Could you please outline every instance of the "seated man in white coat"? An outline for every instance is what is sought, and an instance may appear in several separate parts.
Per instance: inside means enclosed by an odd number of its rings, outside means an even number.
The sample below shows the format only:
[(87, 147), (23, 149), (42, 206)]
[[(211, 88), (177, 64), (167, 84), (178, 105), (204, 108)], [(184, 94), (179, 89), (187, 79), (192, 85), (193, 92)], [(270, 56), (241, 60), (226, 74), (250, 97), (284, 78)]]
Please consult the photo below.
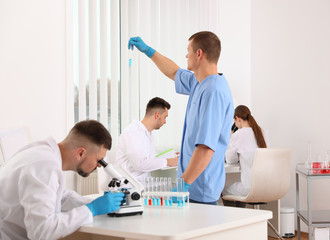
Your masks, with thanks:
[(161, 128), (166, 122), (167, 115), (170, 108), (170, 104), (161, 98), (156, 97), (151, 99), (147, 105), (145, 115), (142, 121), (133, 121), (121, 134), (118, 141), (118, 146), (116, 154), (116, 164), (120, 165), (125, 168), (136, 178), (143, 183), (144, 178), (150, 176), (150, 171), (151, 171), (163, 168), (167, 166), (177, 166), (178, 162), (178, 157), (170, 158), (156, 157), (154, 139), (152, 133), (153, 130)]
[(74, 192), (65, 189), (63, 171), (72, 170), (85, 177), (101, 165), (97, 162), (105, 157), (106, 153), (111, 147), (112, 140), (108, 131), (100, 122), (90, 120), (77, 123), (63, 141), (57, 144), (54, 139), (50, 138), (27, 145), (20, 150), (0, 168), (0, 240), (45, 239), (58, 239), (75, 232), (81, 225), (93, 222), (93, 216), (108, 213), (119, 209), (124, 193), (106, 193), (93, 201)]

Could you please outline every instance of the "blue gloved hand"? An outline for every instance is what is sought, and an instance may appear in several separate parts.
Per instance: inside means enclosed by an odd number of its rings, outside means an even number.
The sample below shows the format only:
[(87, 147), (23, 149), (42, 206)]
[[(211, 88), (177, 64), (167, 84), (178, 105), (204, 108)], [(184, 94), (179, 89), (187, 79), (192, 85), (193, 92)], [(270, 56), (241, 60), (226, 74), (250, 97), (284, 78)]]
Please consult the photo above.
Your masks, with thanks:
[(139, 50), (144, 53), (150, 58), (154, 55), (155, 51), (154, 49), (145, 44), (141, 38), (139, 37), (131, 37), (128, 43), (128, 49), (134, 50), (134, 46)]
[[(192, 185), (185, 182), (184, 183), (184, 192), (188, 192), (188, 188)], [(177, 197), (172, 197), (172, 199), (173, 203), (177, 203)], [(177, 187), (175, 187), (170, 191), (174, 192), (177, 192)]]
[(113, 193), (109, 192), (105, 192), (104, 195), (94, 200), (86, 205), (90, 210), (92, 212), (93, 216), (106, 214), (115, 211), (119, 209), (122, 201), (125, 195), (124, 193), (120, 192)]

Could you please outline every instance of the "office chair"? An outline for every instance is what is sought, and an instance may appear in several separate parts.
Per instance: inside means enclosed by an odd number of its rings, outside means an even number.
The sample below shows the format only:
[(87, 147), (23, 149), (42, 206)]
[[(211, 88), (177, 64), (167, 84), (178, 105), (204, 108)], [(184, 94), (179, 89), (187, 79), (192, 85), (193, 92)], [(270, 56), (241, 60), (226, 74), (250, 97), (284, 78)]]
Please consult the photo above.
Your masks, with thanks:
[[(290, 186), (290, 149), (280, 149), (262, 148), (258, 148), (255, 153), (252, 171), (251, 188), (249, 193), (245, 196), (225, 195), (221, 197), (225, 200), (244, 202), (253, 205), (255, 209), (260, 209), (260, 205), (267, 202), (276, 201), (283, 197), (288, 191)], [(268, 221), (268, 224), (278, 237), (283, 240), (283, 239), (273, 225)]]

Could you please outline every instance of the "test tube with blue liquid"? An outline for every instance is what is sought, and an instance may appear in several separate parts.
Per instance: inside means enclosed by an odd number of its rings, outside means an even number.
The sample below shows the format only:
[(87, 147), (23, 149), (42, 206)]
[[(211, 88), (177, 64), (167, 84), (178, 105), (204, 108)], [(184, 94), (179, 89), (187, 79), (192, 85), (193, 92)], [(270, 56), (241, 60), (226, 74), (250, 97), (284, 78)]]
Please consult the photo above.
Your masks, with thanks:
[[(168, 178), (167, 186), (167, 190), (169, 193), (172, 189), (172, 178)], [(167, 197), (168, 202), (168, 206), (172, 206), (173, 204), (172, 197)]]
[(132, 66), (132, 50), (129, 49), (128, 52), (129, 66)]
[[(177, 178), (177, 192), (179, 193), (180, 192), (184, 192), (184, 185), (183, 178)], [(178, 194), (177, 199), (177, 205), (180, 206), (184, 206), (184, 197), (179, 196), (179, 194)]]
[(159, 177), (156, 177), (155, 190), (156, 188), (155, 192), (156, 191), (156, 198), (155, 196), (156, 200), (156, 205), (159, 206), (160, 206), (161, 203), (160, 198), (160, 197), (157, 193), (160, 192), (160, 181)]
[[(168, 189), (167, 182), (167, 178), (164, 178), (164, 192), (165, 192), (169, 191), (166, 189)], [(163, 200), (165, 202), (163, 204), (166, 206), (168, 206), (168, 198), (166, 195)]]
[(152, 191), (154, 194), (152, 196), (152, 205), (156, 206), (157, 204), (157, 198), (156, 194), (157, 190), (156, 183), (156, 178), (152, 178), (153, 182), (152, 180)]
[[(144, 178), (144, 191), (147, 192), (148, 190), (148, 178)], [(145, 197), (144, 200), (144, 205), (148, 205), (148, 197)]]
[[(184, 178), (177, 178), (175, 183), (174, 181), (173, 183), (171, 178), (155, 177), (151, 177), (144, 179), (145, 190), (144, 195), (144, 205), (155, 206), (160, 206), (173, 207), (173, 200), (175, 199), (177, 204), (174, 206), (182, 207), (186, 205), (186, 199), (189, 195), (189, 193), (185, 193), (184, 184)], [(176, 191), (173, 191), (173, 187), (176, 187)], [(189, 204), (189, 199), (188, 202)]]

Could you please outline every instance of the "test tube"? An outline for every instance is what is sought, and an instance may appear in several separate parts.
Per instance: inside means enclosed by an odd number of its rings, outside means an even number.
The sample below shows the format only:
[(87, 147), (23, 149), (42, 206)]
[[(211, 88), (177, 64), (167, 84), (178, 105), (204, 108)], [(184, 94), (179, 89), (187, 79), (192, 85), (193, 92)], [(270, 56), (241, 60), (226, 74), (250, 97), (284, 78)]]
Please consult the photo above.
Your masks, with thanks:
[[(172, 189), (172, 178), (168, 178), (168, 187), (167, 185), (168, 188), (169, 193)], [(171, 206), (172, 206), (173, 203), (172, 198), (173, 197), (168, 197), (168, 201), (169, 201), (168, 205)]]
[(160, 197), (158, 193), (160, 192), (160, 178), (158, 177), (156, 177), (156, 185), (155, 183), (156, 191), (156, 203), (158, 207), (159, 205), (160, 207), (161, 203)]
[[(164, 192), (164, 178), (162, 177), (160, 177), (159, 184), (159, 190), (160, 192)], [(160, 196), (160, 205), (163, 206), (164, 206), (164, 196)]]
[(155, 195), (154, 193), (156, 192), (155, 183), (155, 178), (151, 177), (151, 187), (152, 191), (151, 189), (152, 195), (151, 194), (152, 201), (152, 205), (156, 205), (157, 204), (156, 200)]
[(128, 50), (129, 66), (132, 66), (132, 50)]
[[(168, 183), (167, 182), (168, 178), (164, 178), (164, 183), (163, 181), (164, 186), (164, 190), (162, 191), (167, 192), (168, 190)], [(166, 196), (165, 195), (163, 199), (164, 203), (162, 203), (166, 206), (168, 206), (168, 197)]]
[[(179, 192), (184, 192), (182, 191), (183, 187), (183, 179), (181, 178), (177, 178), (177, 183), (176, 181), (177, 186), (177, 190), (178, 194)], [(183, 204), (182, 197), (179, 197), (179, 194), (177, 196), (177, 205), (179, 206), (183, 206)]]
[[(181, 181), (181, 187), (182, 185), (181, 192), (186, 192), (184, 184), (184, 180), (182, 177), (180, 181)], [(182, 205), (183, 207), (186, 203), (186, 197), (184, 196), (182, 196)]]
[[(149, 193), (152, 192), (152, 179), (150, 176), (148, 179), (148, 189)], [(152, 195), (149, 195), (148, 198), (148, 202), (149, 200), (148, 204), (151, 205), (152, 205)]]
[[(146, 178), (148, 177), (144, 178), (144, 191), (147, 192), (148, 192), (148, 178)], [(148, 205), (148, 198), (146, 195), (144, 198), (144, 205)]]

